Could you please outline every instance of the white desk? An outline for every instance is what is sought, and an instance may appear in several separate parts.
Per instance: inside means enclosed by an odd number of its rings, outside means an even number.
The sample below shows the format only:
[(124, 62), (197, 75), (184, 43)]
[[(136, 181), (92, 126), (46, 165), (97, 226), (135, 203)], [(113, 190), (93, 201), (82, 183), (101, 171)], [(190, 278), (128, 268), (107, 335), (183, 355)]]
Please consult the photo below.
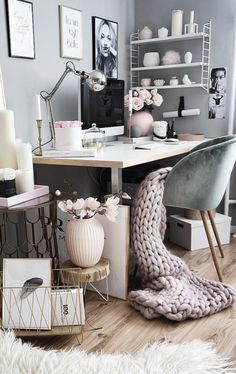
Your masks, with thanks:
[(122, 169), (137, 165), (143, 164), (186, 153), (201, 142), (195, 141), (190, 141), (183, 144), (170, 144), (156, 143), (155, 149), (149, 150), (141, 150), (135, 149), (133, 144), (125, 144), (116, 140), (115, 142), (107, 143), (104, 150), (95, 157), (85, 158), (84, 157), (78, 158), (55, 158), (40, 156), (34, 156), (33, 161), (34, 164), (43, 165), (52, 165), (93, 167), (110, 168), (111, 170), (111, 191), (113, 194), (122, 190)]

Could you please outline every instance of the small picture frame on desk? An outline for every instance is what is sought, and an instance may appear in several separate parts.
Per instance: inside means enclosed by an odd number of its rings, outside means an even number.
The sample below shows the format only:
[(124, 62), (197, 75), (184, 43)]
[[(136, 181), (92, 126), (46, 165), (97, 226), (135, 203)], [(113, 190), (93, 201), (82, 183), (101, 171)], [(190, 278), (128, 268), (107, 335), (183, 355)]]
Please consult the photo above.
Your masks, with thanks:
[(2, 312), (2, 327), (7, 328), (41, 330), (47, 330), (51, 329), (51, 259), (5, 258), (3, 261), (3, 265)]
[(60, 5), (59, 7), (60, 21), (60, 56), (66, 58), (79, 59), (79, 60), (83, 58), (82, 27), (82, 11), (77, 9)]
[(102, 71), (107, 78), (118, 78), (118, 23), (113, 21), (93, 16), (92, 19), (93, 46), (93, 67), (94, 69)]
[(19, 1), (13, 0), (6, 0), (7, 12), (8, 39), (9, 53), (9, 57), (15, 57), (31, 59), (35, 59), (35, 51), (34, 32), (33, 9), (33, 3), (28, 1), (23, 0)]

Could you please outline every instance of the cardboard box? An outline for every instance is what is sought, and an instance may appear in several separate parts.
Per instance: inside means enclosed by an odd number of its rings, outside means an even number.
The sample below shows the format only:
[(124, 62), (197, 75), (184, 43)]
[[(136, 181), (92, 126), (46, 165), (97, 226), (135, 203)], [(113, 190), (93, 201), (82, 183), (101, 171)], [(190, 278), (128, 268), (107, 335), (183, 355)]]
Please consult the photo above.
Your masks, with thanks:
[[(183, 247), (188, 250), (196, 250), (209, 247), (209, 246), (202, 220), (191, 220), (184, 217), (180, 215), (173, 215), (169, 217), (169, 240), (174, 243), (178, 245)], [(230, 243), (230, 237), (231, 217), (216, 213), (215, 220), (216, 225), (222, 245)], [(214, 245), (217, 245), (210, 221), (208, 220), (210, 230)]]

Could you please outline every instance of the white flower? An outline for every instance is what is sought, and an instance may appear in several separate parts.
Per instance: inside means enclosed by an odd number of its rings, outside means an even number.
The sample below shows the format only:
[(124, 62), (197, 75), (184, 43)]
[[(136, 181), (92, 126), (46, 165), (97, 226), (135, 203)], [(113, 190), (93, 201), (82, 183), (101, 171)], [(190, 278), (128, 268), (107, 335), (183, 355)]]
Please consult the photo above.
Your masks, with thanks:
[(116, 218), (116, 217), (118, 214), (118, 204), (120, 199), (117, 197), (112, 197), (114, 196), (110, 197), (109, 197), (103, 205), (103, 209), (105, 210), (104, 214), (110, 221), (115, 222)]
[(85, 198), (84, 204), (80, 213), (80, 218), (83, 219), (84, 217), (88, 217), (91, 218), (95, 214), (97, 209), (99, 208), (101, 204), (94, 198), (90, 197), (86, 199)]
[(153, 96), (157, 95), (158, 92), (156, 88), (152, 90), (151, 91), (151, 95)]
[(73, 203), (73, 207), (75, 210), (79, 210), (83, 209), (85, 201), (83, 198), (79, 198), (81, 199), (77, 199), (76, 202)]
[(63, 212), (67, 212), (67, 209), (66, 202), (62, 201), (61, 200), (58, 204), (59, 209), (63, 211)]

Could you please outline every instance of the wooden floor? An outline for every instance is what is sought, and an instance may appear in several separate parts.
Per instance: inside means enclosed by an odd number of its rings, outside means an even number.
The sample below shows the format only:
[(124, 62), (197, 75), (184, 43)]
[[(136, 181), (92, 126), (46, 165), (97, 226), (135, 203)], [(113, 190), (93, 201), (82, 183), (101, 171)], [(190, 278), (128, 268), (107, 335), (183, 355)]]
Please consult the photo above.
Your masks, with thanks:
[[(206, 341), (210, 341), (214, 343), (218, 351), (236, 361), (236, 301), (234, 306), (215, 315), (197, 320), (189, 320), (179, 323), (174, 322), (161, 318), (153, 320), (147, 320), (136, 311), (129, 306), (127, 302), (117, 299), (112, 299), (106, 304), (96, 293), (87, 293), (86, 298), (86, 305), (88, 321), (83, 336), (82, 349), (93, 352), (111, 353), (114, 352), (134, 352), (148, 344), (163, 339), (177, 343), (187, 342), (197, 338)], [(217, 280), (216, 274), (210, 254), (208, 249), (191, 252), (180, 249), (168, 244), (172, 252), (185, 260), (189, 267), (200, 275), (204, 276), (209, 279)], [(224, 282), (229, 284), (236, 288), (236, 239), (232, 237), (231, 244), (224, 247), (225, 257), (224, 259), (219, 258), (220, 266), (223, 272)], [(70, 347), (77, 342), (75, 337), (55, 337), (45, 340), (37, 340), (36, 344), (52, 348), (66, 348)], [(96, 328), (102, 327), (101, 329), (92, 330), (94, 326)]]

